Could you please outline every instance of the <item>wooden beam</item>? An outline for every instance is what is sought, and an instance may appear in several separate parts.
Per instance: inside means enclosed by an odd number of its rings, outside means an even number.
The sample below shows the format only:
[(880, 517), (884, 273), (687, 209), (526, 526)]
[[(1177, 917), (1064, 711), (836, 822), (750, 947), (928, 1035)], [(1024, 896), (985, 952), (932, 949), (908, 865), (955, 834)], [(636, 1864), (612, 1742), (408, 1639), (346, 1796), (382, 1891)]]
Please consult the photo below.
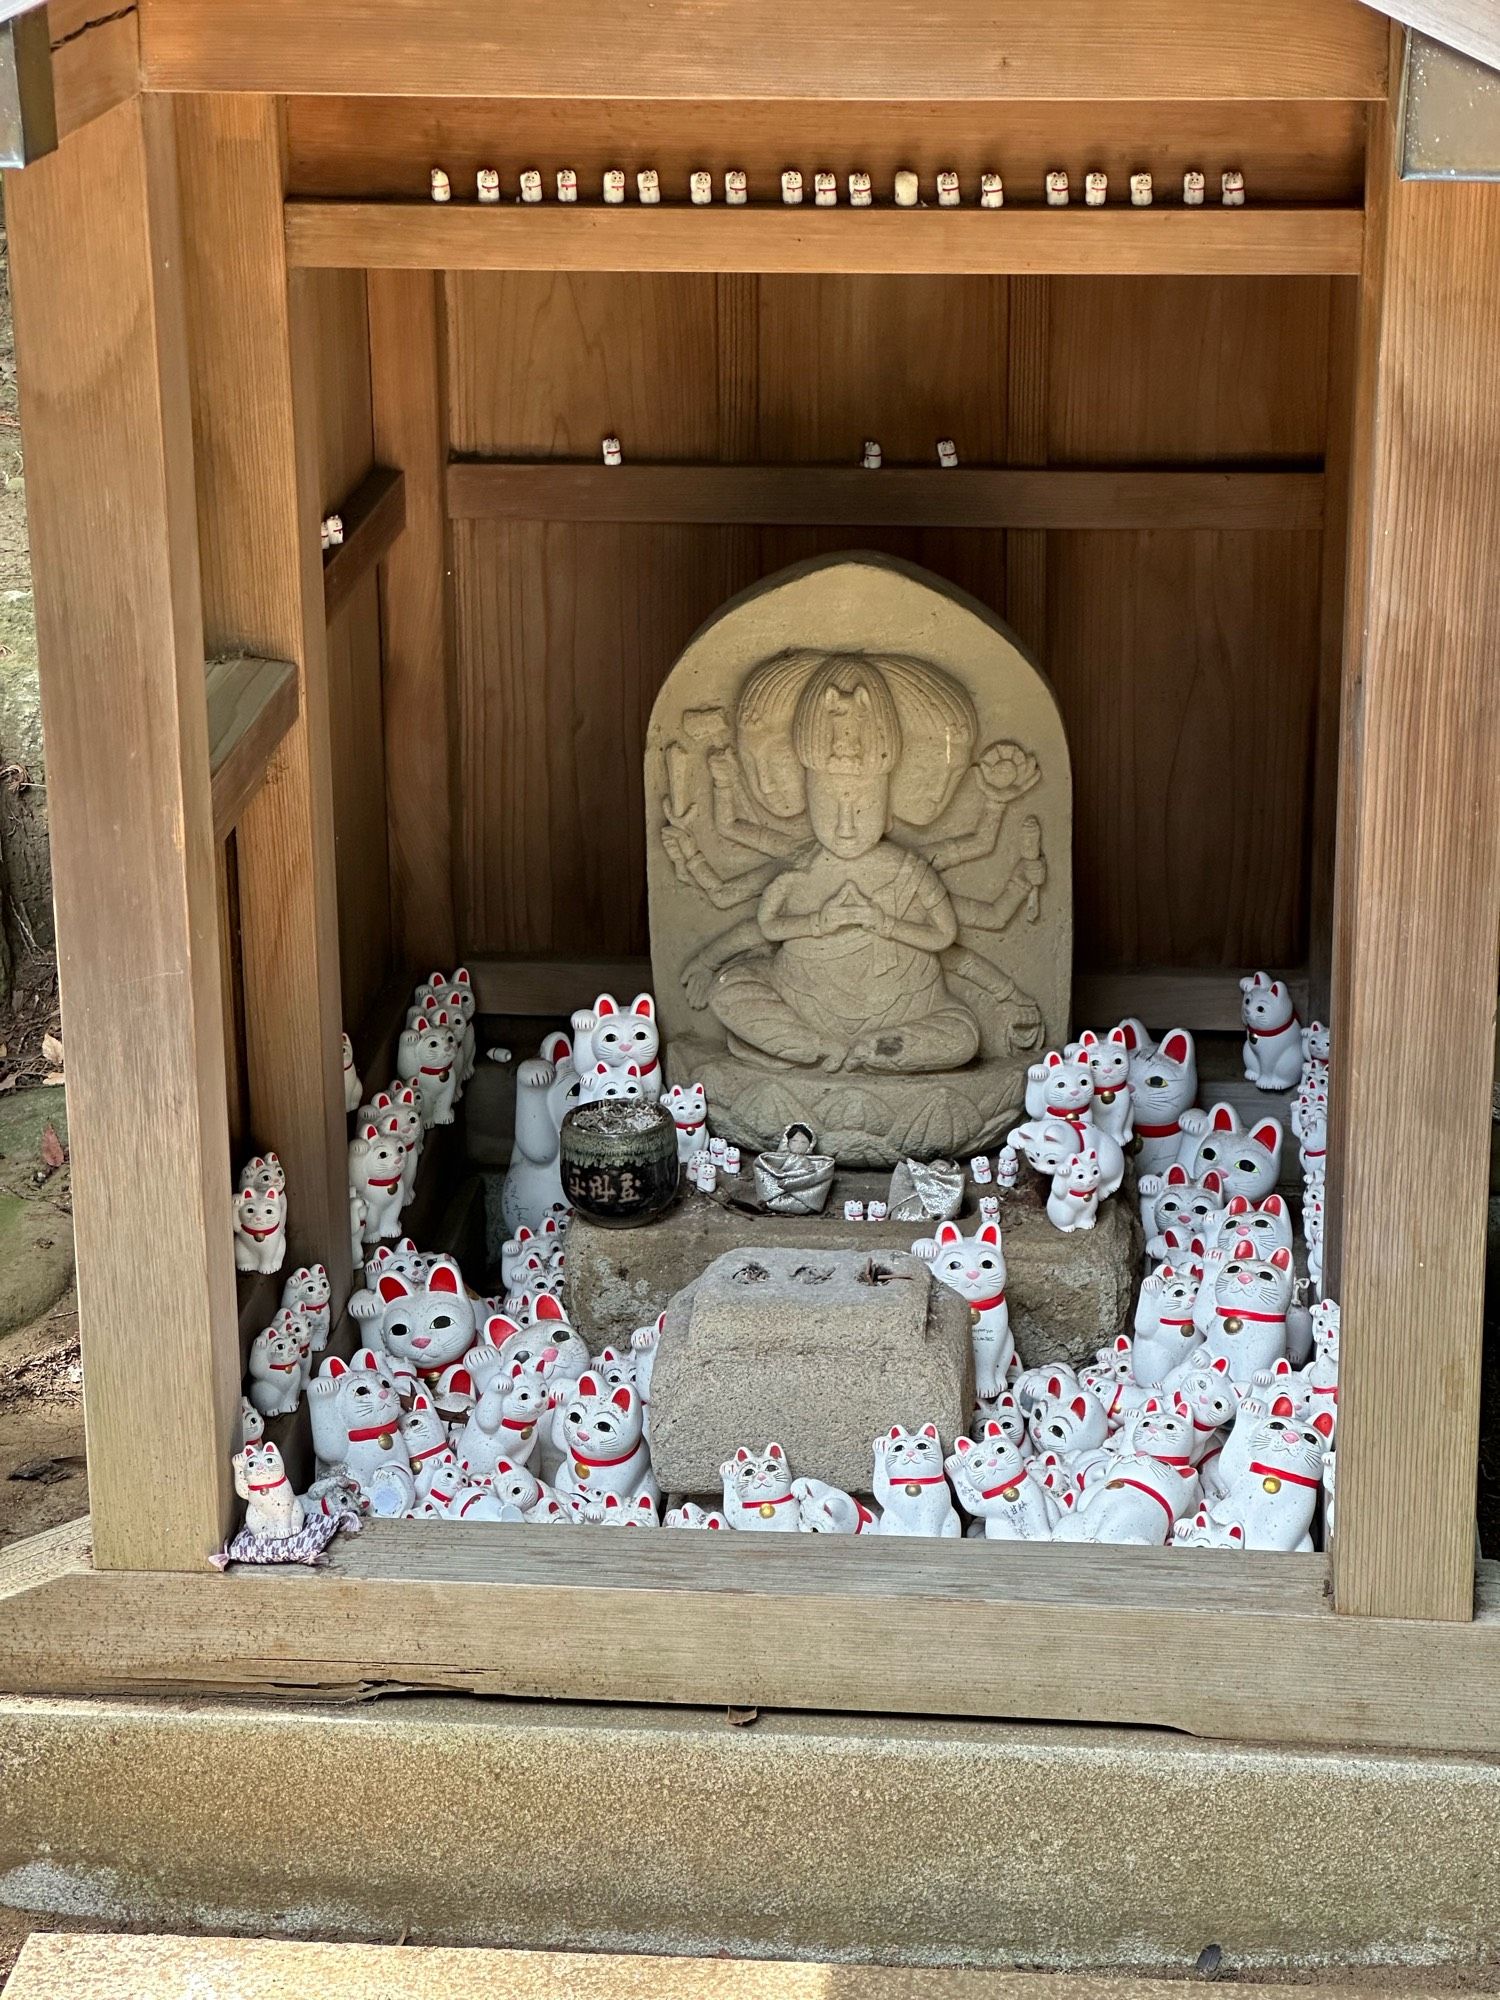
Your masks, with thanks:
[[(318, 1572), (260, 1569), (167, 1578), (100, 1576), (88, 1568), (80, 1532), (68, 1528), (0, 1552), (0, 1688), (17, 1693), (123, 1693), (178, 1688), (349, 1700), (391, 1691), (460, 1691), (523, 1697), (1119, 1723), (1273, 1742), (1327, 1742), (1484, 1755), (1500, 1750), (1500, 1611), (1491, 1563), (1479, 1619), (1463, 1627), (1334, 1616), (1323, 1557), (984, 1542), (662, 1532), (604, 1536), (517, 1527), (371, 1522)], [(939, 1623), (945, 1645), (913, 1649), (911, 1622)], [(609, 1643), (579, 1644), (582, 1623)]]
[(1500, 185), (1395, 181), (1383, 122), (1371, 155), (1374, 253), (1366, 282), (1353, 497), (1356, 527), (1351, 563), (1334, 968), (1335, 1121), (1329, 1194), (1341, 1218), (1343, 1328), (1335, 1594), (1339, 1610), (1368, 1616), (1460, 1620), (1471, 1616), (1488, 1162), (1500, 900), (1500, 715), (1494, 653), (1500, 622), (1500, 485), (1494, 477), (1500, 442)]
[(402, 469), (406, 526), (381, 571), (382, 682), (393, 955), (398, 964), (448, 968), (456, 956), (454, 833), (456, 799), (454, 662), (444, 479), (448, 450), (443, 280), (430, 272), (370, 271), (367, 283), (374, 449), (384, 463)]
[(1493, 68), (1500, 69), (1500, 17), (1492, 0), (1366, 0), (1366, 4), (1383, 16), (1423, 32)]
[[(52, 156), (9, 178), (6, 190), (48, 768), (51, 846), (68, 1069), (76, 1237), (95, 1562), (102, 1568), (198, 1569), (229, 1521), (228, 1448), (239, 1388), (215, 865), (176, 163), (169, 106), (137, 98), (103, 115)], [(170, 1467), (143, 1503), (142, 1466)]]
[(592, 463), (467, 461), (450, 465), (447, 477), (448, 510), (454, 518), (585, 522), (1008, 528), (1048, 530), (1315, 530), (1322, 524), (1322, 474), (1315, 471), (1180, 471), (885, 468), (876, 476), (857, 468), (814, 465), (639, 464), (610, 468)]
[(1082, 208), (835, 211), (759, 206), (736, 210), (665, 205), (653, 209), (594, 206), (484, 207), (473, 204), (293, 200), (286, 213), (288, 255), (293, 266), (371, 269), (925, 274), (1226, 275), (1354, 275), (1360, 269), (1364, 218), (1359, 208), (1119, 209), (1102, 214)]
[(1269, 0), (1230, 16), (1213, 0), (1140, 0), (1135, 7), (1102, 9), (1080, 0), (1039, 8), (1029, 0), (941, 0), (917, 9), (901, 0), (871, 0), (862, 8), (809, 9), (790, 0), (722, 0), (706, 12), (699, 0), (663, 0), (648, 11), (614, 0), (590, 8), (584, 33), (577, 18), (512, 0), (366, 0), (354, 7), (332, 0), (153, 0), (145, 20), (144, 55), (149, 88), (186, 91), (245, 90), (320, 94), (675, 99), (716, 97), (892, 100), (1369, 98), (1384, 95), (1386, 71), (1385, 25), (1351, 0)]
[(299, 701), (297, 671), (290, 663), (243, 655), (209, 662), (206, 674), (214, 832), (223, 841), (265, 780), (279, 745), (297, 720)]
[(348, 599), (363, 578), (383, 561), (405, 525), (404, 474), (380, 465), (372, 467), (357, 489), (338, 508), (344, 531), (343, 544), (324, 552), (324, 601), (326, 618), (331, 619)]
[(277, 107), (263, 98), (185, 98), (176, 107), (183, 187), (205, 617), (210, 647), (289, 660), (298, 672), (298, 713), (276, 753), (273, 780), (247, 801), (236, 828), (249, 1089), (254, 1141), (281, 1154), (288, 1175), (290, 1256), (326, 1262), (341, 1306), (349, 1279), (345, 1119), (340, 1056), (341, 1016), (327, 662), (312, 366), (318, 327), (286, 270), (280, 223), (282, 166)]
[(136, 7), (116, 0), (47, 0), (47, 5), (58, 137), (65, 138), (140, 90), (139, 16)]

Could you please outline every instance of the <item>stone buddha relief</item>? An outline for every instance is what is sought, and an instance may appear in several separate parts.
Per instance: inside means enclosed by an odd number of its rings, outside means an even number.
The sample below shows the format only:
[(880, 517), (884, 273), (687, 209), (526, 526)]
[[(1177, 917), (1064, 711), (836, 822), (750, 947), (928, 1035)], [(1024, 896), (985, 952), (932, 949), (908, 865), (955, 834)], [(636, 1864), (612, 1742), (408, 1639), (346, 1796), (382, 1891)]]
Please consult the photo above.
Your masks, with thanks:
[(995, 1143), (1021, 1100), (1026, 1061), (1065, 1032), (1071, 951), (1070, 786), (1065, 740), (1050, 689), (995, 618), (961, 593), (908, 565), (861, 555), (800, 564), (729, 604), (691, 643), (657, 699), (648, 740), (649, 875), (654, 976), (673, 1080), (704, 1080), (715, 1129), (745, 1145), (768, 1146), (792, 1119), (807, 1119), (845, 1165), (884, 1165), (906, 1155), (961, 1154)]

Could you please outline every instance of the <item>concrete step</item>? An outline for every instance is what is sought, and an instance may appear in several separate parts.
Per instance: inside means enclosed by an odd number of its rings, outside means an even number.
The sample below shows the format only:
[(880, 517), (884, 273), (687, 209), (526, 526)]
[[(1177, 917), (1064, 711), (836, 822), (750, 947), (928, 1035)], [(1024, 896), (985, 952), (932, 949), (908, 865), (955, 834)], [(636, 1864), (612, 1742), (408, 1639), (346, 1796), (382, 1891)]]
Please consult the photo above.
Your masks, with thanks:
[[(1136, 1978), (868, 1967), (808, 1963), (307, 1943), (242, 1938), (40, 1934), (28, 1939), (2, 2000), (245, 2000), (1181, 2000), (1182, 1982)], [(1220, 1981), (1216, 2000), (1315, 2000), (1335, 1992), (1341, 2000), (1360, 2000), (1370, 1989), (1341, 1985), (1249, 1985)], [(1381, 2000), (1435, 1995), (1444, 1989), (1414, 1981), (1380, 1987)]]

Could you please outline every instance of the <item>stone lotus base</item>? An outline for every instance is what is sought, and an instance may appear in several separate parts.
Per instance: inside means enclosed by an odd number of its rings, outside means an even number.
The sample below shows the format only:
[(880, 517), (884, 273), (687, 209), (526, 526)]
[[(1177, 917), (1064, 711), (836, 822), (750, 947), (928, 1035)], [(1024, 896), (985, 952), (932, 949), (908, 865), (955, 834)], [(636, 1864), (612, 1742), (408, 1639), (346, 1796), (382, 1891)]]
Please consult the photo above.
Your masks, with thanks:
[[(650, 1322), (716, 1258), (731, 1250), (781, 1246), (804, 1250), (855, 1249), (884, 1253), (908, 1249), (922, 1230), (913, 1225), (848, 1223), (842, 1215), (845, 1200), (886, 1196), (888, 1174), (837, 1173), (826, 1212), (816, 1219), (747, 1214), (688, 1189), (669, 1214), (648, 1228), (627, 1232), (599, 1230), (577, 1217), (568, 1234), (568, 1278), (571, 1309), (595, 1346), (627, 1342), (633, 1328)], [(1129, 1328), (1143, 1245), (1133, 1206), (1123, 1195), (1103, 1204), (1095, 1230), (1061, 1234), (1045, 1218), (1043, 1183), (1029, 1178), (1026, 1185), (1000, 1196), (1012, 1328), (1023, 1364), (1086, 1360), (1100, 1343)], [(977, 1195), (970, 1186), (959, 1225), (968, 1234), (978, 1226)], [(720, 1190), (754, 1194), (748, 1159), (739, 1181), (720, 1179)]]
[(904, 1157), (965, 1159), (981, 1151), (994, 1152), (1022, 1116), (1027, 1055), (982, 1061), (962, 1070), (922, 1076), (788, 1069), (729, 1052), (719, 1045), (680, 1036), (664, 1051), (670, 1083), (703, 1082), (707, 1091), (711, 1129), (745, 1150), (774, 1149), (788, 1124), (805, 1121), (818, 1132), (820, 1148), (853, 1168), (889, 1168)]
[(720, 1257), (669, 1305), (652, 1379), (651, 1440), (653, 1467), (664, 1491), (717, 1495), (721, 1465), (741, 1444), (760, 1451), (773, 1439), (782, 1443), (794, 1473), (862, 1492), (870, 1488), (872, 1440), (897, 1422), (912, 1430), (933, 1421), (947, 1450), (966, 1427), (974, 1396), (970, 1315), (963, 1301), (909, 1253), (886, 1254), (861, 1249), (817, 1252), (799, 1248), (735, 1250)]

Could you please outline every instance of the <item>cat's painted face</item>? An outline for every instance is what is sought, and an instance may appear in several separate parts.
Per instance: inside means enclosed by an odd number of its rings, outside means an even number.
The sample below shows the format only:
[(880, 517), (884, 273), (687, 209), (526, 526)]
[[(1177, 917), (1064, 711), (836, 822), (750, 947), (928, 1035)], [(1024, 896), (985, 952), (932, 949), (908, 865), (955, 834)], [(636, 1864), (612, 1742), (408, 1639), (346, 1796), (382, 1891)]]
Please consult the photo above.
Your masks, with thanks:
[(1099, 1156), (1093, 1148), (1075, 1156), (1069, 1164), (1068, 1189), (1070, 1193), (1082, 1196), (1098, 1191), (1100, 1179)]
[(1294, 1017), (1295, 1010), (1289, 989), (1280, 981), (1268, 980), (1263, 973), (1256, 973), (1252, 978), (1241, 979), (1242, 1013), (1245, 1024), (1262, 1032), (1271, 1032), (1289, 1025)]
[(986, 1222), (970, 1238), (965, 1238), (955, 1224), (945, 1221), (939, 1226), (936, 1236), (937, 1249), (931, 1265), (933, 1275), (972, 1303), (994, 1297), (1003, 1291), (1006, 1283), (1006, 1268), (999, 1224)]
[(1228, 1196), (1242, 1195), (1254, 1203), (1273, 1191), (1278, 1176), (1283, 1135), (1279, 1122), (1274, 1119), (1263, 1120), (1249, 1133), (1242, 1132), (1236, 1112), (1227, 1104), (1216, 1104), (1210, 1114), (1209, 1128), (1199, 1140), (1188, 1170), (1196, 1178), (1215, 1170)]
[(247, 1163), (240, 1177), (241, 1187), (252, 1187), (261, 1192), (284, 1192), (286, 1183), (285, 1172), (276, 1153), (271, 1152), (263, 1156), (257, 1156)]
[(301, 1305), (316, 1309), (327, 1307), (331, 1299), (331, 1282), (325, 1265), (302, 1266), (290, 1275), (284, 1289), (284, 1302), (289, 1305)]
[(1046, 1071), (1045, 1096), (1048, 1111), (1056, 1113), (1080, 1110), (1091, 1104), (1094, 1093), (1094, 1081), (1089, 1063), (1081, 1053), (1075, 1057), (1067, 1057), (1054, 1050), (1043, 1059)]
[(1167, 1461), (1174, 1459), (1187, 1460), (1195, 1440), (1192, 1419), (1186, 1402), (1179, 1398), (1170, 1409), (1144, 1410), (1136, 1418), (1131, 1429), (1132, 1449), (1143, 1455)]
[(1331, 1034), (1327, 1025), (1319, 1021), (1314, 1021), (1304, 1030), (1304, 1044), (1306, 1057), (1315, 1062), (1326, 1063), (1330, 1060), (1331, 1048)]
[(1130, 1054), (1124, 1030), (1117, 1026), (1102, 1040), (1090, 1030), (1085, 1030), (1080, 1037), (1077, 1051), (1089, 1067), (1096, 1093), (1114, 1092), (1128, 1087)]
[(1291, 1251), (1280, 1247), (1263, 1260), (1257, 1255), (1254, 1245), (1243, 1236), (1236, 1244), (1229, 1260), (1215, 1278), (1214, 1298), (1220, 1308), (1219, 1323), (1231, 1338), (1242, 1329), (1232, 1323), (1241, 1313), (1267, 1314), (1283, 1318), (1292, 1297), (1293, 1267)]
[(502, 1503), (513, 1505), (525, 1513), (534, 1507), (541, 1496), (540, 1482), (527, 1468), (515, 1466), (511, 1461), (503, 1458), (497, 1461), (495, 1471), (487, 1484)]
[(444, 1422), (426, 1395), (418, 1394), (414, 1399), (412, 1409), (401, 1417), (401, 1430), (411, 1454), (447, 1444), (447, 1434)]
[(634, 1352), (621, 1352), (607, 1347), (590, 1363), (591, 1371), (601, 1378), (612, 1389), (625, 1384), (636, 1383), (637, 1367)]
[(578, 1379), (564, 1412), (563, 1435), (569, 1447), (588, 1457), (602, 1458), (629, 1453), (641, 1437), (640, 1401), (634, 1388), (626, 1384), (612, 1390), (589, 1371)]
[(235, 1227), (241, 1233), (258, 1241), (264, 1241), (275, 1234), (282, 1225), (284, 1212), (281, 1197), (277, 1193), (248, 1188), (240, 1190), (235, 1199)]
[(284, 1315), (255, 1336), (251, 1358), (251, 1373), (287, 1374), (299, 1365), (302, 1353), (302, 1341), (299, 1331), (289, 1323)]
[[(1252, 1429), (1249, 1441), (1252, 1461), (1264, 1461), (1267, 1465), (1320, 1481), (1326, 1442), (1323, 1432), (1285, 1417), (1271, 1415)], [(1256, 1475), (1259, 1479), (1276, 1478), (1277, 1472)]]
[(588, 1076), (581, 1080), (580, 1095), (588, 1101), (638, 1099), (646, 1095), (639, 1067), (634, 1061), (622, 1068), (615, 1068), (600, 1061)]
[(610, 1067), (622, 1067), (634, 1062), (643, 1074), (660, 1048), (653, 996), (640, 993), (626, 1010), (607, 993), (596, 999), (594, 1011), (596, 1022), (592, 1035), (592, 1049), (597, 1058)]
[(982, 1493), (987, 1489), (1006, 1486), (1020, 1477), (1024, 1469), (1022, 1454), (1015, 1441), (1006, 1436), (996, 1424), (985, 1426), (985, 1435), (975, 1443), (963, 1437), (956, 1441), (953, 1457), (949, 1462), (950, 1469), (961, 1468), (965, 1478)]
[(973, 1433), (976, 1439), (988, 1435), (992, 1429), (1016, 1445), (1024, 1442), (1026, 1435), (1025, 1419), (1013, 1393), (1005, 1391), (991, 1403), (983, 1405), (976, 1414), (976, 1422)]
[(400, 1403), (394, 1385), (373, 1367), (361, 1366), (346, 1369), (342, 1363), (330, 1363), (327, 1374), (337, 1377), (336, 1401), (339, 1418), (349, 1432), (395, 1421), (400, 1416)]
[[(399, 1179), (405, 1160), (406, 1148), (393, 1134), (381, 1132), (374, 1123), (367, 1124), (351, 1150), (351, 1154), (357, 1154), (360, 1171), (370, 1183)], [(395, 1266), (386, 1266), (389, 1272)]]
[(696, 1127), (706, 1120), (707, 1113), (705, 1088), (700, 1082), (688, 1086), (674, 1085), (668, 1093), (665, 1102), (674, 1120), (679, 1126)]
[(284, 1467), (280, 1452), (275, 1443), (268, 1440), (248, 1442), (235, 1461), (248, 1488), (278, 1486), (285, 1478)]
[(1259, 1257), (1266, 1258), (1277, 1248), (1292, 1249), (1293, 1233), (1290, 1211), (1281, 1196), (1272, 1194), (1254, 1209), (1243, 1196), (1234, 1196), (1224, 1212), (1223, 1231), (1227, 1237), (1249, 1239)]
[(943, 1470), (943, 1454), (939, 1435), (934, 1425), (930, 1424), (913, 1433), (898, 1425), (894, 1426), (875, 1443), (875, 1450), (884, 1461), (886, 1471), (891, 1481), (941, 1475)]
[(1065, 1385), (1059, 1383), (1059, 1394), (1047, 1394), (1033, 1411), (1028, 1423), (1033, 1447), (1039, 1452), (1051, 1451), (1061, 1454), (1076, 1450), (1089, 1449), (1103, 1443), (1107, 1430), (1105, 1410), (1096, 1397), (1079, 1387), (1070, 1394), (1061, 1393)]
[(1227, 1383), (1226, 1371), (1208, 1368), (1190, 1370), (1180, 1380), (1179, 1391), (1186, 1403), (1198, 1430), (1218, 1429), (1233, 1423), (1239, 1405)]
[(757, 1454), (742, 1446), (721, 1470), (726, 1482), (744, 1503), (753, 1505), (785, 1496), (789, 1489), (790, 1474), (783, 1447), (772, 1441), (763, 1453)]
[(419, 1286), (387, 1271), (376, 1286), (383, 1302), (381, 1338), (387, 1352), (418, 1371), (430, 1371), (448, 1366), (460, 1359), (474, 1341), (474, 1312), (457, 1266), (449, 1259), (439, 1259)]

